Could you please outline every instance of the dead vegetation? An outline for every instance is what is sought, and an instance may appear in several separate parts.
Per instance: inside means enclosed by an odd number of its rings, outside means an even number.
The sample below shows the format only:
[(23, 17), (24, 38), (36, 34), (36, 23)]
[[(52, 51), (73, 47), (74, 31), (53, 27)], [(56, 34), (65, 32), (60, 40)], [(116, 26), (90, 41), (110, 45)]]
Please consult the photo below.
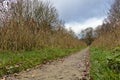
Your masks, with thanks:
[(119, 38), (120, 34), (120, 0), (115, 0), (112, 6), (111, 5), (111, 9), (109, 11), (108, 16), (104, 21), (103, 25), (100, 26), (95, 30), (97, 34), (97, 38), (96, 39), (93, 43), (92, 45), (104, 47), (107, 47), (112, 48), (116, 46), (120, 46), (120, 36)]
[(64, 25), (60, 19), (58, 19), (58, 14), (56, 9), (48, 2), (44, 2), (37, 0), (29, 1), (31, 0), (18, 0), (18, 2), (16, 3), (11, 3), (11, 6), (5, 13), (3, 9), (1, 10), (0, 11), (1, 15), (5, 15), (0, 19), (2, 23), (0, 23), (0, 50), (26, 50), (39, 49), (51, 47), (54, 48), (54, 47), (63, 48), (67, 48), (78, 47), (85, 44), (76, 38), (71, 32), (66, 30), (64, 27)]

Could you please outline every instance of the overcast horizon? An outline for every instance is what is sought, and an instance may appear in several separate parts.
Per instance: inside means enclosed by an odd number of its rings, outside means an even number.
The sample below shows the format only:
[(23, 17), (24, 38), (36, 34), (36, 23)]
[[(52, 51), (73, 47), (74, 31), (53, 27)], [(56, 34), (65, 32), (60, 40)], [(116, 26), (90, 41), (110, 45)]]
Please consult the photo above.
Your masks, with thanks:
[(91, 27), (96, 28), (97, 26), (102, 24), (104, 19), (107, 17), (107, 12), (108, 12), (113, 1), (114, 0), (88, 0), (90, 1), (86, 0), (49, 0), (52, 1), (52, 2), (58, 11), (60, 18), (61, 19), (65, 21), (65, 25), (66, 29), (67, 29), (71, 28), (76, 34), (80, 33), (80, 31), (88, 27)]

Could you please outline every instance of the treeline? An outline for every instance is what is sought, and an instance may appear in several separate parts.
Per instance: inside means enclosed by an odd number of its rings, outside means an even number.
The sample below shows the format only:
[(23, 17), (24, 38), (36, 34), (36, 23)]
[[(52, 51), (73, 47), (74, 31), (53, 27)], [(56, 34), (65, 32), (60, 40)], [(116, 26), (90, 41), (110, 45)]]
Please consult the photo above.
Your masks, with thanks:
[(111, 7), (108, 13), (108, 15), (106, 19), (104, 20), (103, 24), (97, 27), (95, 31), (94, 29), (95, 36), (93, 37), (95, 37), (93, 42), (92, 43), (91, 53), (93, 53), (90, 56), (91, 61), (90, 64), (91, 62), (90, 72), (92, 80), (120, 80), (120, 0), (114, 0), (114, 2)]
[(94, 30), (90, 27), (86, 29), (81, 32), (82, 36), (82, 39), (89, 45), (93, 44), (92, 45), (92, 46), (103, 47), (109, 48), (113, 48), (117, 46), (120, 46), (120, 0), (114, 0), (114, 2), (111, 7), (108, 13), (108, 15), (106, 19), (104, 21), (102, 25), (100, 25)]
[(68, 31), (64, 28), (64, 24), (63, 23), (58, 17), (59, 17), (57, 11), (54, 6), (51, 5), (50, 2), (44, 2), (40, 0), (18, 0), (17, 3), (12, 3), (7, 5), (10, 6), (6, 9), (4, 9), (0, 10), (0, 16), (4, 15), (0, 20), (1, 20), (0, 27), (0, 50), (26, 50), (39, 49), (52, 47), (53, 49), (54, 47), (61, 48), (69, 48), (78, 47), (85, 44), (78, 39), (73, 33), (72, 31)]
[(80, 39), (86, 43), (88, 47), (89, 46), (90, 46), (95, 39), (96, 38), (96, 34), (93, 28), (91, 27), (90, 27), (86, 28), (86, 29), (81, 31), (79, 35), (81, 38)]
[(120, 0), (114, 0), (114, 2), (111, 7), (108, 14), (107, 18), (106, 18), (101, 26), (97, 27), (97, 30), (96, 28), (95, 33), (97, 33), (96, 38), (92, 45), (97, 46), (106, 47), (110, 48), (114, 48), (116, 46), (120, 46)]

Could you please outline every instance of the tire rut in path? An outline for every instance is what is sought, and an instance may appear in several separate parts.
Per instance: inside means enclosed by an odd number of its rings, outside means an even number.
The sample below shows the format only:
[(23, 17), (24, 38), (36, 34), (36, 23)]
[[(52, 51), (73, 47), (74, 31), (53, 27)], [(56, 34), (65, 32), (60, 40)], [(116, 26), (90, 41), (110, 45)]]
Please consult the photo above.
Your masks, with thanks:
[(87, 48), (81, 51), (71, 55), (65, 58), (54, 61), (50, 63), (49, 62), (44, 65), (36, 67), (37, 68), (33, 68), (29, 70), (20, 72), (20, 73), (8, 76), (7, 76), (5, 80), (89, 80), (89, 48)]

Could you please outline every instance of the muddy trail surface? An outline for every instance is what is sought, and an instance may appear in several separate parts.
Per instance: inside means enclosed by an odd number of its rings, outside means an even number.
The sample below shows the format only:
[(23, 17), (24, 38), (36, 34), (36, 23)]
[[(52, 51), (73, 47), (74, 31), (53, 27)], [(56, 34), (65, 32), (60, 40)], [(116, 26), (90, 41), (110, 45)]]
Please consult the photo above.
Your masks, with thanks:
[(62, 59), (58, 59), (58, 60), (52, 62), (48, 62), (45, 64), (44, 65), (35, 67), (36, 68), (29, 69), (25, 71), (20, 72), (20, 73), (7, 76), (2, 79), (3, 80), (90, 80), (89, 77), (89, 48), (87, 48), (79, 52), (77, 52), (73, 54)]

